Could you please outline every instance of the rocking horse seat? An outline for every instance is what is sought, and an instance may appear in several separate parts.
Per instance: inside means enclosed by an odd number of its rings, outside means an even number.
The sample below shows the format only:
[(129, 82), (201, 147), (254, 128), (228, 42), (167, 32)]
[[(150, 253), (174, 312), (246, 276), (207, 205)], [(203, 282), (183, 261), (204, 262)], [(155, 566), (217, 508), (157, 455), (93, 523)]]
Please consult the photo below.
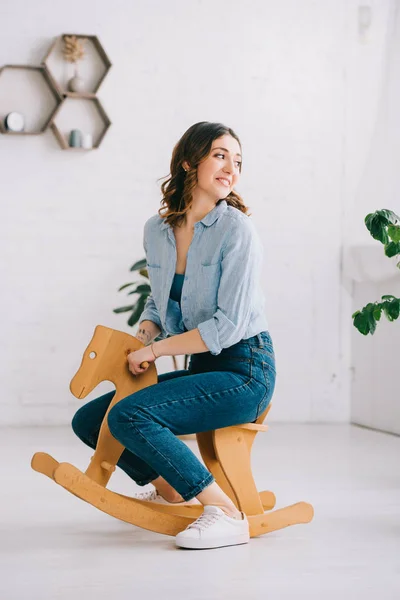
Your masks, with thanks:
[[(39, 452), (34, 455), (31, 462), (32, 468), (50, 478), (73, 494), (114, 517), (152, 531), (174, 536), (199, 517), (203, 510), (201, 505), (180, 506), (156, 504), (129, 497), (110, 490), (106, 487), (124, 448), (110, 433), (107, 422), (107, 414), (119, 400), (147, 386), (157, 384), (157, 375), (155, 364), (151, 363), (145, 373), (135, 377), (129, 371), (126, 358), (129, 353), (144, 346), (138, 340), (128, 334), (97, 325), (92, 339), (84, 353), (81, 365), (70, 385), (71, 392), (78, 398), (85, 398), (101, 381), (108, 380), (114, 383), (116, 392), (102, 423), (95, 452), (86, 471), (81, 471), (69, 463), (60, 463), (48, 454)], [(196, 434), (199, 450), (206, 466), (213, 475), (217, 483), (247, 517), (250, 525), (250, 536), (253, 537), (295, 524), (311, 522), (314, 513), (313, 507), (304, 501), (270, 512), (276, 504), (275, 494), (269, 491), (258, 492), (251, 471), (250, 458), (252, 445), (258, 431), (265, 431), (269, 428), (263, 424), (269, 410), (269, 405), (254, 423), (247, 423)]]

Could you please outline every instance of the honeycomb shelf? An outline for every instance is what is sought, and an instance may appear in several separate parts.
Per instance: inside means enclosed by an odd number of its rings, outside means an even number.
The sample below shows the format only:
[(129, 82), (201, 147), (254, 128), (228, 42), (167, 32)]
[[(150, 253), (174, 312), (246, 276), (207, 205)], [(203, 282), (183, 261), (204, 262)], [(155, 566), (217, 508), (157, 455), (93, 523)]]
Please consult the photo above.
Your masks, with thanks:
[[(29, 115), (28, 121), (35, 123), (22, 131), (9, 131), (0, 118), (0, 133), (7, 135), (38, 135), (51, 128), (62, 149), (84, 152), (99, 148), (111, 122), (97, 95), (97, 91), (111, 68), (112, 64), (101, 43), (96, 35), (70, 34), (63, 34), (54, 38), (40, 66), (24, 65), (6, 65), (0, 68), (0, 115), (4, 113), (3, 119), (9, 112), (18, 112)], [(84, 42), (85, 55), (79, 62), (79, 70), (73, 62), (74, 74), (71, 73), (71, 63), (67, 62), (62, 52), (65, 38), (74, 36)], [(93, 142), (90, 148), (69, 146), (66, 130), (79, 129), (92, 137)], [(17, 77), (17, 85), (13, 83), (10, 95), (15, 97), (11, 100), (1, 90), (2, 86), (10, 85), (4, 75), (6, 71), (11, 69), (20, 71), (24, 70), (32, 74), (22, 80)], [(69, 79), (79, 73), (81, 88), (79, 93), (67, 90)], [(60, 113), (68, 114), (70, 106), (75, 101), (77, 110), (66, 119), (74, 126), (67, 127), (65, 118), (60, 118)], [(64, 128), (59, 124), (64, 120)], [(81, 108), (86, 104), (86, 108)]]
[[(54, 106), (50, 108), (42, 125), (31, 130), (16, 132), (7, 130), (3, 122), (4, 117), (0, 119), (0, 133), (6, 135), (38, 135), (44, 133), (59, 110), (64, 100), (56, 83), (45, 65), (38, 66), (26, 65), (5, 65), (0, 68), (0, 89), (7, 69), (21, 72), (24, 71), (31, 75), (34, 73), (38, 74), (40, 79), (35, 83), (31, 82), (32, 88), (29, 95), (33, 100), (37, 92), (36, 103), (40, 103), (40, 97), (43, 96), (43, 87), (40, 91), (41, 84), (45, 84), (46, 88), (50, 91), (51, 95), (54, 100)], [(10, 112), (14, 109), (6, 111)], [(5, 96), (3, 92), (2, 96)]]
[(91, 94), (66, 93), (64, 96), (64, 107), (68, 101), (78, 101), (89, 102), (94, 108), (100, 119), (101, 125), (100, 131), (95, 138), (91, 148), (74, 147), (70, 146), (66, 137), (61, 131), (61, 127), (57, 124), (55, 118), (51, 121), (50, 126), (55, 136), (63, 150), (70, 150), (84, 152), (99, 148), (100, 145), (107, 131), (111, 124), (111, 122), (100, 101), (95, 95)]

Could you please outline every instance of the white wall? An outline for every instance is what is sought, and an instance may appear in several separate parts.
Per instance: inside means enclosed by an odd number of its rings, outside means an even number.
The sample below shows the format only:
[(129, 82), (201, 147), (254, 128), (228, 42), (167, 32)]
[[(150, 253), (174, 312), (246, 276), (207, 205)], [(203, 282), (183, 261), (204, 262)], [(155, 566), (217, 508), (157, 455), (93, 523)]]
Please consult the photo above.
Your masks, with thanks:
[[(221, 121), (234, 128), (243, 142), (244, 164), (242, 180), (238, 189), (251, 209), (265, 248), (264, 288), (267, 299), (267, 314), (277, 353), (278, 379), (271, 420), (296, 421), (348, 421), (350, 414), (350, 381), (351, 293), (342, 283), (341, 253), (348, 210), (368, 144), (377, 103), (391, 0), (374, 1), (370, 43), (362, 45), (358, 35), (357, 4), (354, 0), (261, 0), (245, 3), (236, 0), (188, 2), (184, 0), (131, 2), (127, 0), (56, 3), (44, 0), (3, 0), (1, 7), (0, 61), (5, 64), (39, 63), (54, 35), (73, 32), (98, 35), (114, 64), (99, 93), (113, 124), (100, 150), (85, 154), (61, 151), (51, 132), (37, 137), (0, 137), (3, 217), (1, 223), (3, 345), (1, 367), (0, 424), (67, 424), (79, 403), (67, 389), (97, 323), (134, 333), (112, 309), (125, 303), (125, 296), (115, 290), (130, 279), (129, 268), (142, 254), (142, 230), (145, 220), (159, 209), (160, 193), (156, 179), (167, 174), (173, 145), (190, 125), (201, 120)], [(171, 359), (162, 359), (160, 370), (172, 370)], [(103, 383), (88, 399), (111, 387)]]

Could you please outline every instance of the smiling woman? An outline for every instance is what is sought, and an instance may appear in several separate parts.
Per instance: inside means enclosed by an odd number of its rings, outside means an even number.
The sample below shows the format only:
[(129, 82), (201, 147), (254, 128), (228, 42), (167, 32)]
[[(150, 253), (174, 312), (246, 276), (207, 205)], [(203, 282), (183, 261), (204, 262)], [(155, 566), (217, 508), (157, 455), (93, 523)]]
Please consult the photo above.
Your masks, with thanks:
[[(255, 421), (268, 406), (273, 394), (276, 376), (274, 351), (264, 312), (264, 299), (261, 289), (261, 270), (263, 247), (242, 198), (234, 189), (240, 178), (242, 167), (242, 148), (238, 137), (230, 128), (218, 123), (200, 122), (189, 128), (177, 143), (172, 154), (169, 178), (161, 186), (163, 196), (161, 209), (145, 223), (143, 240), (152, 292), (141, 316), (137, 338), (146, 345), (128, 356), (129, 368), (135, 376), (145, 371), (144, 362), (152, 363), (161, 355), (192, 355), (188, 369), (159, 375), (157, 384), (122, 399), (108, 412), (108, 424), (111, 434), (126, 448), (118, 465), (141, 486), (152, 482), (156, 490), (137, 495), (138, 499), (154, 502), (187, 504), (195, 499), (205, 506), (204, 514), (176, 537), (176, 545), (191, 548), (205, 548), (248, 543), (249, 525), (246, 517), (216, 483), (212, 475), (178, 436), (208, 431)], [(76, 431), (84, 442), (96, 444), (97, 424), (102, 421), (114, 395), (110, 393), (89, 403), (80, 411)], [(162, 340), (150, 343), (159, 333)]]
[(239, 181), (242, 168), (242, 152), (239, 136), (230, 128), (218, 123), (200, 122), (189, 128), (181, 138), (174, 148), (170, 165), (170, 175), (161, 187), (163, 197), (162, 206), (158, 212), (168, 225), (173, 227), (192, 226), (213, 208), (218, 200), (225, 199), (228, 204), (246, 214), (248, 210), (240, 196), (234, 189)]

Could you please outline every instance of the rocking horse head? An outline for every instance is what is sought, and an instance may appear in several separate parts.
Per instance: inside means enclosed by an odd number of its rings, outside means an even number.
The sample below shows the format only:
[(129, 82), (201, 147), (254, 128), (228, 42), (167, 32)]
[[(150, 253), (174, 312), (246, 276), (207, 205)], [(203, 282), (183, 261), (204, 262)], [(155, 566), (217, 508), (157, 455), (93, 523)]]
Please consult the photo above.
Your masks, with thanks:
[(70, 383), (70, 390), (73, 395), (78, 398), (84, 398), (103, 381), (110, 381), (116, 385), (120, 378), (125, 378), (130, 375), (127, 360), (127, 356), (131, 352), (140, 348), (140, 342), (131, 335), (99, 325), (95, 329), (93, 336), (83, 355), (81, 364), (77, 372)]

